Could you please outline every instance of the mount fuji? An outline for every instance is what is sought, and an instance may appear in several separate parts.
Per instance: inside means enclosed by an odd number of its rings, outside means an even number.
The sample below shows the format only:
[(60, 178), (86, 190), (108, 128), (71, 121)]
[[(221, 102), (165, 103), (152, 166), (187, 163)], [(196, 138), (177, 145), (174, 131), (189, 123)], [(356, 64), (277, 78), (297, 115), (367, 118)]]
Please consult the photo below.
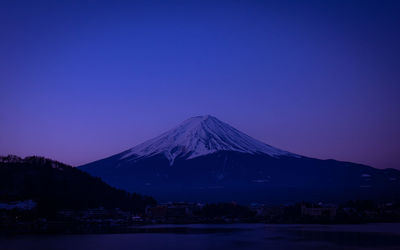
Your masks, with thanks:
[(92, 175), (100, 177), (113, 186), (133, 192), (138, 192), (149, 195), (163, 201), (175, 201), (179, 200), (208, 202), (225, 201), (276, 203), (300, 201), (339, 201), (351, 199), (370, 199), (393, 200), (400, 196), (400, 171), (392, 169), (377, 169), (359, 164), (329, 160), (320, 160), (299, 155), (276, 148), (255, 139), (210, 115), (189, 118), (174, 128), (158, 136), (121, 153), (78, 167)]
[(192, 159), (201, 156), (212, 154), (221, 151), (225, 151), (238, 152), (252, 154), (265, 154), (274, 157), (286, 155), (296, 156), (290, 153), (273, 147), (254, 139), (212, 116), (211, 115), (193, 117), (183, 122), (178, 126), (164, 133), (157, 137), (135, 147), (120, 158), (123, 159), (133, 159), (149, 157), (154, 155), (163, 154), (168, 160), (172, 167), (176, 158)]

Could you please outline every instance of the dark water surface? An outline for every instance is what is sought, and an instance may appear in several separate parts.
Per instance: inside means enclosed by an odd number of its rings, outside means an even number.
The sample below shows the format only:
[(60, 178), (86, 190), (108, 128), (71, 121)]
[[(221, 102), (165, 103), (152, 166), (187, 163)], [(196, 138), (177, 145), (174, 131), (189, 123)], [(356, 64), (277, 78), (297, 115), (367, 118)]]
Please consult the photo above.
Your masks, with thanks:
[(322, 249), (326, 250), (337, 249), (383, 249), (400, 249), (400, 224), (393, 224), (336, 225), (286, 225), (252, 224), (216, 225), (159, 225), (138, 227), (138, 233), (126, 234), (100, 234), (78, 235), (24, 235), (0, 237), (0, 250), (6, 250), (87, 250), (91, 249), (100, 250), (122, 250), (165, 249), (169, 250), (214, 249), (296, 249), (303, 250)]

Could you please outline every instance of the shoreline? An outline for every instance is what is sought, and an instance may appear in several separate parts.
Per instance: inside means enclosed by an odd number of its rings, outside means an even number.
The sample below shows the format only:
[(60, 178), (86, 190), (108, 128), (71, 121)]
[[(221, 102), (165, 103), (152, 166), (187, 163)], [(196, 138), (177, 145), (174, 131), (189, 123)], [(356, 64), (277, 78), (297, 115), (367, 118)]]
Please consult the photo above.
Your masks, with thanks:
[(21, 227), (21, 225), (17, 225), (13, 227), (0, 227), (0, 237), (6, 237), (22, 235), (78, 235), (101, 234), (151, 234), (155, 233), (189, 234), (225, 233), (237, 232), (241, 231), (252, 230), (261, 227), (278, 229), (299, 228), (316, 229), (320, 230), (321, 227), (325, 228), (337, 228), (348, 229), (355, 226), (358, 227), (363, 226), (367, 227), (386, 226), (396, 226), (400, 229), (400, 222), (383, 222), (361, 223), (332, 223), (328, 224), (314, 223), (302, 224), (294, 223), (281, 223), (243, 222), (237, 222), (235, 223), (186, 223), (174, 224), (168, 223), (146, 224), (112, 225), (105, 223), (87, 224), (65, 223), (48, 223), (39, 228), (37, 227)]

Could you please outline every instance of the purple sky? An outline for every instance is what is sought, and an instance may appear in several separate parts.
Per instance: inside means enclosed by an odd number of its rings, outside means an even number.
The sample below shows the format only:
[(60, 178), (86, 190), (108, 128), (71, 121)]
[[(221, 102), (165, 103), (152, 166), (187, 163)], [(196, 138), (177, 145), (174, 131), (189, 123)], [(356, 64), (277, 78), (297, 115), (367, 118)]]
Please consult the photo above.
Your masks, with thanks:
[(6, 1), (0, 1), (0, 154), (41, 155), (75, 165), (79, 165), (123, 151), (172, 127), (191, 116), (211, 114), (250, 135), (271, 145), (296, 153), (324, 159), (331, 158), (362, 163), (381, 168), (400, 168), (400, 1), (218, 1), (178, 1), (141, 2), (127, 1)]

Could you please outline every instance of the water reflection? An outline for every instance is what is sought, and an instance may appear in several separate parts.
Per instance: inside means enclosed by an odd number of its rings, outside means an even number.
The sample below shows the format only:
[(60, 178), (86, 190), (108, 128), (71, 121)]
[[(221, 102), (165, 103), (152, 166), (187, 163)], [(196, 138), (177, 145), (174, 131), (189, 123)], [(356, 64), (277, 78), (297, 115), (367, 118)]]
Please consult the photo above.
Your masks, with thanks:
[(135, 228), (137, 233), (126, 234), (66, 235), (46, 235), (4, 236), (0, 238), (0, 250), (11, 250), (34, 250), (38, 249), (45, 250), (85, 250), (92, 249), (101, 250), (105, 249), (122, 250), (172, 249), (176, 250), (199, 249), (234, 249), (296, 249), (305, 250), (322, 249), (326, 250), (347, 249), (400, 249), (400, 224), (339, 225), (333, 226), (305, 225), (274, 225), (252, 224), (238, 224), (234, 225), (163, 225), (139, 227)]

